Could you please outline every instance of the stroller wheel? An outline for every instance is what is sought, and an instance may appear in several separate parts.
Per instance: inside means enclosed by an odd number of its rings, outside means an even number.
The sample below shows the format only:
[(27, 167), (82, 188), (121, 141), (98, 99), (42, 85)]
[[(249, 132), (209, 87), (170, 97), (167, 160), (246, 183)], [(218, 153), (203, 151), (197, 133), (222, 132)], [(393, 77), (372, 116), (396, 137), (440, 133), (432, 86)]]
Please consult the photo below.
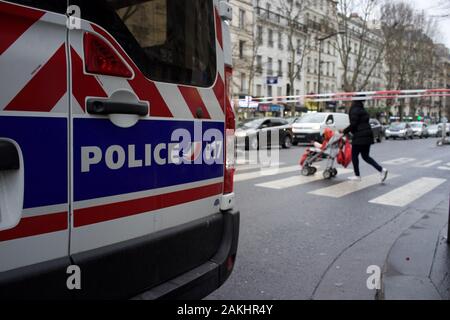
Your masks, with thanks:
[(323, 174), (324, 179), (328, 180), (332, 178), (332, 173), (331, 171), (327, 169), (327, 170), (324, 171)]
[(310, 175), (310, 171), (311, 167), (304, 166), (302, 170), (301, 169), (301, 174), (304, 176), (308, 176)]
[(332, 175), (332, 177), (336, 177), (338, 173), (337, 169), (333, 168), (331, 171)]

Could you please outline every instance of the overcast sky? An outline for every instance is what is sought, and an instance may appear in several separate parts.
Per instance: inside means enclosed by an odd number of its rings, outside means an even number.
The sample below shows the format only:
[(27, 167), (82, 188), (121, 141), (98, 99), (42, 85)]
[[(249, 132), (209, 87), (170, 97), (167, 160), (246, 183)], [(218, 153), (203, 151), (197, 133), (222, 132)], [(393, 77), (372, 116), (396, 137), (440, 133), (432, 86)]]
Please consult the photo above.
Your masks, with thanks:
[[(414, 3), (415, 8), (424, 10), (430, 15), (441, 15), (445, 13), (442, 4), (445, 0), (408, 0)], [(442, 17), (439, 21), (439, 28), (440, 36), (439, 41), (447, 45), (448, 48), (450, 48), (450, 18), (442, 19)]]

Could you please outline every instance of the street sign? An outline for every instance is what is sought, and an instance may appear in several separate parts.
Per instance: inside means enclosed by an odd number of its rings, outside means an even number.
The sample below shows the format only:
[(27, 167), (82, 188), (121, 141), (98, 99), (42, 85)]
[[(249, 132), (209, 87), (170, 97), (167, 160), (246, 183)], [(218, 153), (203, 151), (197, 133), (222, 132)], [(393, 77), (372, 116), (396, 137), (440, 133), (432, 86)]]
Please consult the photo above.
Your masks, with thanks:
[(278, 84), (278, 77), (274, 76), (268, 76), (267, 78), (267, 82), (265, 82), (269, 85), (274, 85)]

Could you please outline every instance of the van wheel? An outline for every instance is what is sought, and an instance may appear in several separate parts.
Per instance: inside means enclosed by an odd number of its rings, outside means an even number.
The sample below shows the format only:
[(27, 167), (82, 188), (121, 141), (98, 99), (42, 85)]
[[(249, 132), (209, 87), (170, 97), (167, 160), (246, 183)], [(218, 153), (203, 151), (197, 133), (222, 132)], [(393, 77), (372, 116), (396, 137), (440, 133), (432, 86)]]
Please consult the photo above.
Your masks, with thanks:
[(379, 135), (377, 139), (377, 142), (380, 143), (381, 143), (383, 139), (382, 135)]
[(292, 140), (290, 136), (286, 135), (288, 136), (285, 136), (282, 147), (285, 149), (287, 149), (291, 148), (292, 144)]

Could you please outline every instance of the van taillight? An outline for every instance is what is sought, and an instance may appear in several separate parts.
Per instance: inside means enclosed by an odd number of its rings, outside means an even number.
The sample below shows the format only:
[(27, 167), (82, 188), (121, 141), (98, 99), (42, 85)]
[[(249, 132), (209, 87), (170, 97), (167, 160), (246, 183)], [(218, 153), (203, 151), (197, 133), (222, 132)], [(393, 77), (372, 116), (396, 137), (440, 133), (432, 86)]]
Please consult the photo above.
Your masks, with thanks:
[(128, 78), (131, 78), (133, 74), (129, 67), (124, 62), (110, 45), (105, 41), (99, 37), (90, 33), (84, 33), (84, 43), (85, 65), (86, 71), (89, 73), (113, 76)]
[(228, 66), (225, 69), (225, 91), (226, 95), (225, 120), (226, 134), (225, 157), (224, 187), (224, 194), (232, 193), (234, 190), (234, 178), (236, 157), (235, 134), (235, 130), (236, 126), (235, 121), (235, 114), (233, 108), (232, 108), (230, 99), (231, 87), (230, 88), (232, 73), (232, 68)]

